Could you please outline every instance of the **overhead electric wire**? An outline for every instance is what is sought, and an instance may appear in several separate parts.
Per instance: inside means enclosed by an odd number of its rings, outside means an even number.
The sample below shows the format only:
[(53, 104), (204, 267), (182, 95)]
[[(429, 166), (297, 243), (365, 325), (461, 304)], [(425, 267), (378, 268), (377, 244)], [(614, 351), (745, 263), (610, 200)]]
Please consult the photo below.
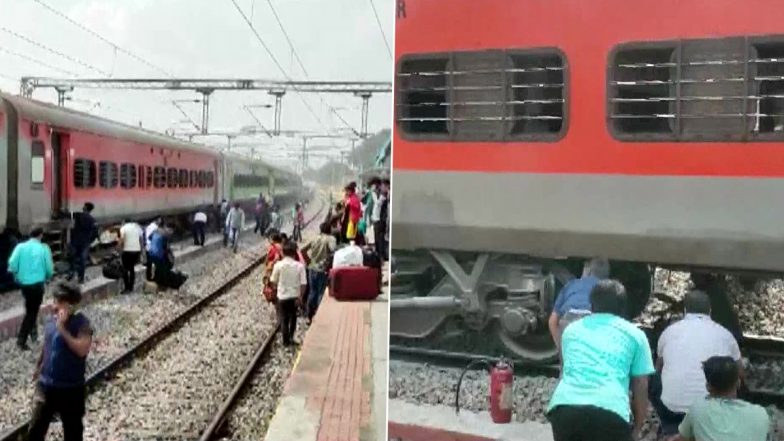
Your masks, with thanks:
[(121, 52), (138, 61), (166, 75), (172, 77), (171, 73), (136, 54), (111, 41), (62, 12), (49, 5), (41, 0), (32, 0), (41, 6), (47, 9), (51, 12), (63, 18), (79, 28), (111, 46), (117, 51)]
[(387, 38), (382, 26), (382, 25), (373, 0), (369, 0), (380, 32), (386, 48), (390, 59), (394, 58), (393, 57), (391, 48), (387, 40)]
[(0, 26), (0, 30), (6, 33), (56, 55), (66, 59), (89, 69), (100, 73), (107, 76), (109, 75), (107, 72), (97, 67), (56, 50), (49, 47), (26, 36), (20, 34), (3, 26)]
[[(260, 35), (247, 16), (242, 10), (235, 0), (231, 0), (237, 10), (251, 30), (268, 54), (274, 63), (288, 81), (293, 81), (277, 59), (267, 44)], [(314, 118), (318, 121), (320, 125), (325, 126), (323, 122), (303, 96), (298, 95), (303, 103)], [(295, 92), (299, 90), (294, 87)]]
[[(234, 6), (250, 28), (253, 33), (267, 52), (267, 53), (285, 78), (289, 81), (293, 81), (289, 75), (280, 63), (275, 55), (256, 29), (252, 22), (248, 18), (237, 3), (237, 0), (231, 0)], [(299, 98), (314, 118), (324, 127), (325, 124), (301, 94), (298, 94)], [(355, 134), (356, 130), (350, 126), (349, 126)], [(298, 92), (300, 91), (295, 87), (293, 89)], [(282, 28), (282, 24), (278, 23)], [(294, 46), (291, 46), (293, 51)], [(338, 115), (339, 118), (343, 118)]]
[(0, 46), (0, 52), (4, 52), (22, 59), (32, 62), (50, 69), (64, 73), (71, 76), (78, 76), (78, 74), (72, 72), (47, 63), (40, 60), (12, 50)]
[[(302, 70), (306, 78), (310, 77), (288, 33), (271, 1), (272, 0), (266, 0), (276, 20), (278, 25), (282, 32), (298, 64)], [(340, 119), (346, 127), (350, 129), (356, 135), (360, 135), (338, 112), (319, 95), (318, 96), (321, 102), (328, 107), (330, 111)]]

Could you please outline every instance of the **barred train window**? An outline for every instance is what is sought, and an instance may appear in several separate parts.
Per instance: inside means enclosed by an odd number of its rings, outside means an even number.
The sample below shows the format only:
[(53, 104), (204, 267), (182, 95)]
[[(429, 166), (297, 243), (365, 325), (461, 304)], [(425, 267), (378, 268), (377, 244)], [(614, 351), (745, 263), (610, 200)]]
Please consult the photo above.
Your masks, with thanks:
[(456, 141), (502, 141), (511, 140), (554, 141), (564, 134), (566, 126), (566, 63), (561, 53), (554, 49), (529, 50), (492, 50), (477, 52), (457, 52), (445, 54), (419, 55), (405, 59), (400, 63), (396, 85), (397, 101), (396, 116), (398, 125), (408, 137), (430, 139), (450, 139)]
[(162, 188), (166, 187), (166, 170), (164, 167), (156, 166), (154, 169), (154, 188)]
[(115, 163), (107, 161), (99, 161), (99, 183), (102, 188), (113, 188), (117, 187), (118, 183), (118, 167)]
[(31, 187), (34, 189), (43, 189), (45, 170), (45, 145), (40, 141), (33, 141), (31, 147), (31, 172), (30, 176), (31, 180)]
[(684, 40), (656, 43), (645, 42), (625, 44), (616, 49), (610, 57), (608, 97), (609, 122), (612, 133), (619, 139), (635, 141), (659, 140), (703, 141), (784, 139), (784, 37), (760, 38), (734, 37), (718, 39)]
[(214, 184), (214, 175), (212, 171), (206, 173), (205, 184), (207, 188), (212, 188)]
[(178, 170), (175, 168), (168, 168), (167, 172), (167, 176), (166, 180), (168, 189), (169, 188), (176, 188), (178, 184)]
[(75, 188), (91, 188), (96, 186), (96, 165), (94, 161), (86, 159), (75, 159), (73, 169), (74, 173), (73, 174), (74, 178), (73, 183)]
[(122, 188), (129, 189), (136, 187), (136, 165), (128, 163), (123, 163), (120, 167), (120, 185)]
[(188, 171), (185, 169), (180, 169), (179, 172), (179, 186), (182, 188), (187, 188), (188, 186), (188, 177), (189, 179)]

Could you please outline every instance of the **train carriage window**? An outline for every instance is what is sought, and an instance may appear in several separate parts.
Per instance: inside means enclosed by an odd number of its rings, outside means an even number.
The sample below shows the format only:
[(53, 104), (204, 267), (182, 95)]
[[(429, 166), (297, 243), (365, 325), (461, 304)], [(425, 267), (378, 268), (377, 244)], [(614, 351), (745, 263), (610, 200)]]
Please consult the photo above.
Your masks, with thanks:
[(179, 172), (179, 186), (182, 188), (187, 188), (189, 183), (189, 178), (188, 171), (184, 169), (180, 169)]
[(45, 170), (45, 163), (44, 159), (45, 155), (45, 149), (44, 144), (40, 141), (33, 141), (31, 147), (31, 167), (30, 171), (31, 187), (33, 189), (43, 189)]
[(154, 168), (154, 184), (155, 188), (162, 188), (166, 187), (166, 168), (158, 166)]
[(144, 166), (140, 165), (137, 167), (138, 171), (138, 177), (137, 175), (138, 183), (139, 187), (141, 188), (145, 187), (144, 168)]
[(195, 188), (197, 188), (197, 172), (193, 170), (191, 170), (189, 174), (190, 174), (190, 180), (189, 178), (190, 184), (189, 182), (190, 187)]
[(684, 40), (656, 43), (643, 42), (622, 44), (611, 53), (608, 74), (608, 107), (610, 130), (616, 138), (629, 141), (670, 140), (678, 141), (739, 141), (777, 139), (784, 139), (784, 58), (784, 37), (768, 37), (762, 38), (733, 37), (727, 38)]
[(74, 160), (73, 173), (74, 178), (73, 183), (75, 188), (93, 188), (96, 184), (96, 163), (91, 160), (78, 158)]
[(103, 188), (113, 188), (117, 187), (118, 183), (118, 167), (115, 163), (107, 161), (99, 161), (99, 185)]
[(214, 185), (214, 172), (210, 171), (206, 173), (205, 184), (207, 188), (212, 188)]
[(566, 64), (562, 53), (555, 49), (538, 49), (534, 50), (491, 50), (415, 56), (400, 62), (396, 85), (397, 101), (396, 115), (397, 123), (406, 137), (413, 139), (439, 139), (457, 141), (501, 142), (510, 140), (553, 141), (563, 136), (566, 128)]
[(198, 185), (200, 188), (204, 188), (205, 186), (206, 179), (206, 175), (204, 171), (199, 171), (197, 177), (197, 181)]
[(152, 167), (148, 166), (145, 166), (145, 185), (148, 189), (149, 188), (153, 187), (153, 180), (154, 178), (153, 171)]
[(168, 168), (167, 173), (166, 180), (168, 189), (169, 188), (176, 188), (178, 184), (178, 170), (175, 168)]
[(123, 163), (120, 167), (120, 187), (127, 189), (135, 188), (137, 183), (136, 170), (136, 165), (128, 163)]

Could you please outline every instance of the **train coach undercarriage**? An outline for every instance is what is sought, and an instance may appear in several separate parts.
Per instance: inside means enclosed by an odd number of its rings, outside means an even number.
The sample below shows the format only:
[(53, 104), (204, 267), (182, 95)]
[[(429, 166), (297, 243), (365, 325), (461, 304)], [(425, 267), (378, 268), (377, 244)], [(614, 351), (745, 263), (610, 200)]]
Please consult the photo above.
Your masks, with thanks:
[[(471, 333), (478, 334), (489, 347), (499, 347), (508, 355), (531, 362), (545, 363), (557, 359), (557, 351), (550, 336), (547, 324), (557, 294), (568, 281), (581, 275), (584, 261), (580, 259), (538, 259), (525, 256), (483, 253), (461, 253), (437, 250), (397, 251), (393, 253), (395, 265), (392, 277), (390, 331), (392, 337), (414, 341), (437, 338), (446, 335), (460, 339)], [(628, 318), (638, 317), (646, 306), (653, 290), (654, 266), (642, 263), (612, 261), (611, 266), (611, 277), (620, 280), (626, 287), (629, 300)], [(740, 333), (737, 317), (729, 301), (721, 278), (711, 274), (693, 273), (692, 280), (695, 286), (706, 291), (711, 297), (714, 318), (739, 337)], [(493, 335), (494, 339), (483, 337)]]

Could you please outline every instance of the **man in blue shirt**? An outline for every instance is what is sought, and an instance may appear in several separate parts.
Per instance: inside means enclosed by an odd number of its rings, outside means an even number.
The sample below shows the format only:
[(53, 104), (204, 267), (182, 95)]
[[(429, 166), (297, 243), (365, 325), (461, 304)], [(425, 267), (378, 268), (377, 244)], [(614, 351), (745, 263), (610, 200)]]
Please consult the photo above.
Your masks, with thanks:
[[(605, 280), (597, 283), (591, 292), (592, 314), (569, 325), (563, 332), (561, 349), (563, 361), (562, 373), (547, 409), (552, 428), (554, 441), (631, 441), (637, 437), (648, 414), (648, 401), (647, 396), (648, 378), (654, 371), (650, 347), (645, 334), (633, 324), (623, 318), (626, 310), (626, 293), (622, 284), (613, 280)], [(630, 385), (632, 390), (631, 407), (629, 395)], [(633, 425), (629, 423), (633, 415)]]
[(22, 350), (28, 350), (27, 340), (30, 336), (34, 342), (37, 338), (36, 326), (38, 314), (45, 290), (45, 283), (53, 277), (53, 264), (51, 251), (49, 247), (41, 242), (44, 231), (40, 228), (35, 228), (30, 234), (30, 239), (16, 246), (11, 255), (8, 262), (8, 271), (13, 275), (15, 280), (20, 286), (25, 302), (25, 313), (17, 339), (17, 346)]
[(602, 258), (595, 258), (585, 263), (582, 277), (571, 281), (564, 286), (558, 295), (548, 322), (548, 326), (556, 346), (560, 348), (561, 340), (561, 335), (568, 324), (591, 313), (590, 292), (599, 281), (609, 277), (610, 269), (609, 261)]
[(95, 206), (90, 202), (86, 202), (81, 213), (74, 213), (74, 224), (71, 233), (71, 238), (69, 250), (70, 254), (70, 266), (67, 279), (71, 280), (75, 273), (78, 277), (78, 281), (80, 284), (84, 283), (85, 270), (89, 256), (90, 247), (92, 243), (98, 236), (98, 231), (95, 220), (91, 214)]
[(93, 333), (89, 320), (80, 312), (73, 311), (82, 298), (79, 287), (63, 282), (54, 291), (54, 313), (49, 319), (44, 329), (44, 343), (34, 378), (38, 380), (33, 403), (33, 411), (28, 433), (27, 441), (44, 441), (49, 425), (55, 414), (59, 414), (64, 434), (64, 441), (81, 441), (83, 434), (83, 418), (85, 411), (85, 381), (86, 359), (91, 346)]

